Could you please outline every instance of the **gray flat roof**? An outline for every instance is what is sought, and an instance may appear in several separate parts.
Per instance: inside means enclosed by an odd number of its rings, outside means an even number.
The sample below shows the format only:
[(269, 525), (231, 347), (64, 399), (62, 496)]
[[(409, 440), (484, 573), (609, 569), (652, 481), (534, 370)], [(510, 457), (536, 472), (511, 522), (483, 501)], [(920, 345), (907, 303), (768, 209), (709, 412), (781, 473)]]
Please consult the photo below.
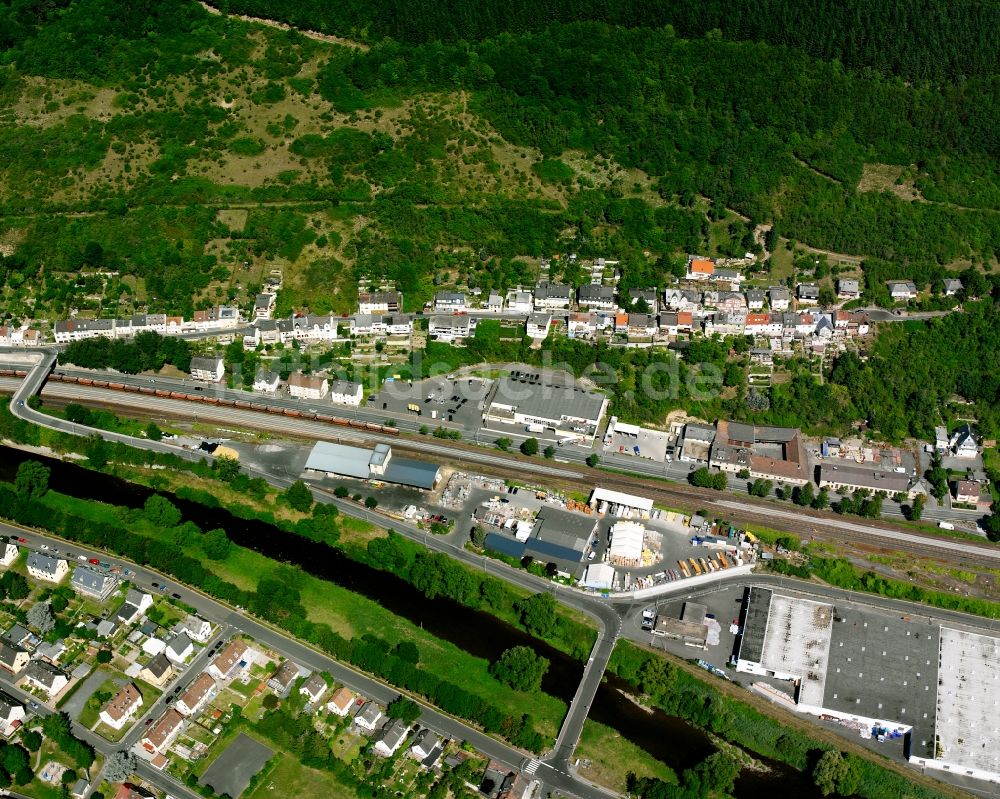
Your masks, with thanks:
[(304, 468), (312, 470), (332, 473), (362, 479), (368, 479), (370, 475), (370, 470), (369, 466), (372, 454), (370, 450), (351, 446), (321, 441), (315, 444), (307, 460)]
[(566, 418), (587, 420), (593, 424), (597, 423), (607, 400), (603, 394), (587, 391), (571, 386), (560, 386), (506, 376), (498, 380), (490, 402), (491, 407), (497, 405), (513, 407), (520, 414), (542, 419), (555, 420)]
[(760, 662), (763, 653), (764, 639), (770, 607), (772, 594), (771, 590), (756, 588), (751, 588), (749, 597), (746, 603), (745, 617), (742, 625), (741, 642), (739, 652), (739, 658), (747, 661)]
[(393, 456), (385, 470), (384, 474), (380, 479), (389, 482), (429, 490), (433, 488), (441, 468), (437, 465), (421, 461)]
[(937, 682), (937, 662), (940, 628), (929, 621), (905, 620), (897, 614), (880, 613), (841, 603), (836, 606), (829, 652), (823, 706), (834, 711), (913, 725), (912, 750), (917, 756), (933, 756), (933, 739)]
[[(595, 529), (598, 520), (594, 517), (577, 514), (551, 507), (545, 506), (538, 512), (532, 538), (582, 553)], [(529, 539), (529, 544), (534, 542)]]
[(823, 464), (820, 467), (820, 485), (825, 482), (855, 486), (859, 486), (891, 493), (908, 491), (909, 486), (909, 478), (904, 474), (882, 471), (878, 469), (850, 466)]

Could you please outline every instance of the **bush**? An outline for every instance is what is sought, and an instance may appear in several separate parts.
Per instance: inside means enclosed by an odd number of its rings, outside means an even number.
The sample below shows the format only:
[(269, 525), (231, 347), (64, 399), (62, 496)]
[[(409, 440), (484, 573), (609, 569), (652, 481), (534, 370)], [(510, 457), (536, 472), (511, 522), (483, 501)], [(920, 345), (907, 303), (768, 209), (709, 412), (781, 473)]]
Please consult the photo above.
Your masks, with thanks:
[(491, 675), (501, 682), (517, 690), (524, 691), (536, 691), (540, 690), (543, 677), (549, 667), (549, 662), (546, 658), (536, 655), (530, 648), (523, 646), (517, 646), (504, 651), (499, 659), (491, 664), (489, 670)]

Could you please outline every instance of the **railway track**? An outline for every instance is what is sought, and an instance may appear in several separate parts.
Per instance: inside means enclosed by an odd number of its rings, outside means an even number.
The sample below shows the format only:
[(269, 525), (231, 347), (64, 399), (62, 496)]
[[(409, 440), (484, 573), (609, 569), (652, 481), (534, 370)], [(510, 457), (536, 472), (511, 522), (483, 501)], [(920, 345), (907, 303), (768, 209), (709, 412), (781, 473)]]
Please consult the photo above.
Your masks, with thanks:
[[(341, 438), (350, 441), (381, 440), (392, 436), (394, 447), (425, 457), (431, 452), (447, 458), (450, 462), (515, 480), (528, 481), (541, 477), (562, 488), (578, 491), (582, 483), (588, 485), (598, 479), (603, 487), (646, 496), (661, 504), (688, 509), (704, 509), (710, 514), (740, 524), (756, 524), (794, 535), (854, 545), (873, 552), (901, 551), (945, 562), (981, 568), (1000, 564), (1000, 547), (961, 539), (950, 539), (909, 530), (903, 531), (885, 522), (867, 521), (862, 524), (846, 519), (833, 518), (819, 511), (796, 507), (793, 513), (749, 498), (736, 502), (732, 495), (682, 484), (673, 485), (639, 476), (626, 476), (562, 462), (556, 467), (536, 461), (519, 461), (460, 441), (443, 445), (399, 437), (399, 430), (388, 426), (349, 420), (332, 421), (332, 416), (254, 407), (254, 403), (208, 402), (196, 394), (147, 389), (124, 390), (103, 381), (89, 382), (58, 380), (45, 385), (43, 394), (47, 399), (64, 402), (83, 400), (112, 407), (130, 407), (174, 418), (191, 419), (191, 402), (199, 405), (195, 415), (205, 420), (276, 431), (307, 439)], [(15, 389), (24, 373), (9, 374), (0, 370), (0, 391)]]

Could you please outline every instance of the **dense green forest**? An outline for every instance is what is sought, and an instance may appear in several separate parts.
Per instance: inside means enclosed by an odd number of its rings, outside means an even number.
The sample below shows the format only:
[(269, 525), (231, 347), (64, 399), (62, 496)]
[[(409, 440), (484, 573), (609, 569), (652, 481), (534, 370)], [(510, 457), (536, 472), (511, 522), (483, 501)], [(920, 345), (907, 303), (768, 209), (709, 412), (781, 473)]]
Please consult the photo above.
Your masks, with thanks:
[[(499, 288), (533, 279), (516, 258), (565, 251), (621, 258), (625, 286), (662, 283), (682, 252), (738, 255), (752, 246), (754, 224), (775, 222), (778, 236), (835, 252), (865, 256), (876, 280), (907, 276), (924, 286), (952, 263), (991, 264), (1000, 252), (1000, 80), (995, 73), (993, 6), (885, 1), (803, 6), (781, 0), (737, 4), (552, 2), (539, 9), (522, 3), (368, 4), (232, 3), (232, 9), (286, 17), (311, 28), (355, 33), (374, 43), (370, 50), (350, 49), (209, 14), (192, 2), (145, 0), (118, 13), (112, 0), (63, 0), (46, 4), (0, 1), (0, 150), (0, 245), (0, 275), (13, 292), (39, 284), (52, 314), (79, 307), (81, 292), (60, 276), (88, 267), (119, 271), (114, 307), (92, 309), (123, 315), (153, 297), (159, 309), (179, 313), (248, 295), (253, 284), (231, 278), (234, 264), (254, 260), (296, 264), (282, 307), (348, 311), (358, 276), (389, 277), (418, 308), (440, 283)], [(248, 219), (235, 228), (216, 216), (216, 208), (247, 207)], [(940, 70), (936, 83), (900, 81), (899, 75), (929, 76), (927, 63)], [(868, 49), (893, 63), (869, 64)], [(701, 34), (718, 26), (726, 36)]]
[(542, 4), (525, 0), (425, 0), (418, 2), (387, 0), (329, 3), (322, 0), (223, 0), (219, 6), (231, 11), (287, 21), (296, 26), (376, 41), (384, 37), (411, 43), (434, 41), (476, 41), (503, 33), (525, 33), (559, 23), (598, 21), (629, 27), (660, 27), (671, 24), (683, 37), (698, 38), (716, 29), (728, 39), (758, 41), (794, 47), (824, 60), (837, 60), (849, 67), (868, 67), (913, 79), (955, 78), (993, 73), (1000, 58), (1000, 6), (987, 0), (807, 0), (740, 0), (731, 3), (720, 0), (548, 0)]

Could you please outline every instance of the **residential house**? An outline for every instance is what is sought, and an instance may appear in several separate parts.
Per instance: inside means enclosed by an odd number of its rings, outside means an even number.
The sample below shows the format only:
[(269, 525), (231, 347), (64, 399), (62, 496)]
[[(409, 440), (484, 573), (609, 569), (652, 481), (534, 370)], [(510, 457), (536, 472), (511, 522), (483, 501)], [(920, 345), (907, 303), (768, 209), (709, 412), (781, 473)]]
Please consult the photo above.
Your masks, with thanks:
[(51, 642), (43, 642), (36, 647), (34, 654), (36, 658), (43, 659), (55, 666), (67, 649), (65, 641), (61, 639)]
[(39, 639), (27, 628), (20, 624), (16, 623), (11, 626), (4, 635), (3, 637), (16, 646), (26, 647), (36, 643)]
[(781, 312), (786, 311), (790, 308), (790, 293), (787, 288), (776, 286), (768, 289), (768, 299), (771, 311)]
[(180, 631), (184, 632), (191, 640), (205, 645), (211, 637), (212, 629), (212, 625), (207, 621), (197, 616), (189, 615), (182, 624)]
[(279, 373), (260, 367), (257, 372), (252, 387), (254, 391), (274, 394), (278, 389), (281, 382)]
[(265, 345), (281, 343), (281, 335), (276, 321), (272, 320), (260, 320), (254, 323), (258, 334), (257, 340), (259, 344)]
[(260, 328), (259, 325), (249, 329), (246, 333), (244, 333), (242, 341), (243, 349), (246, 351), (253, 351), (262, 343)]
[(551, 313), (533, 313), (528, 316), (526, 323), (526, 332), (527, 336), (537, 341), (543, 340), (547, 337), (552, 321), (552, 317)]
[(568, 336), (571, 338), (587, 338), (595, 336), (597, 328), (597, 315), (591, 311), (586, 313), (570, 313), (568, 320)]
[(710, 260), (691, 257), (688, 262), (686, 277), (690, 280), (707, 280), (712, 278), (715, 273), (715, 264)]
[(363, 314), (374, 314), (397, 313), (402, 310), (402, 294), (396, 290), (359, 294), (359, 300), (358, 313)]
[(345, 687), (341, 687), (333, 693), (326, 705), (326, 709), (330, 712), (342, 717), (346, 716), (354, 705), (355, 695), (350, 690)]
[(982, 485), (977, 480), (959, 480), (954, 482), (953, 487), (956, 502), (958, 503), (978, 505), (982, 501)]
[(746, 335), (772, 337), (781, 336), (783, 329), (782, 316), (778, 313), (773, 314), (765, 313), (747, 313), (745, 320), (745, 324), (744, 331)]
[(127, 782), (124, 782), (118, 789), (113, 798), (114, 799), (155, 799), (155, 794), (146, 789)]
[(711, 335), (718, 334), (723, 337), (729, 335), (742, 335), (745, 329), (747, 314), (741, 311), (734, 311), (732, 312), (719, 312), (705, 324), (705, 331), (706, 335)]
[(702, 297), (699, 292), (687, 290), (669, 288), (664, 290), (662, 307), (668, 310), (677, 311), (693, 311), (701, 306)]
[(54, 336), (57, 343), (66, 343), (100, 337), (110, 338), (114, 336), (114, 319), (74, 320), (57, 320), (54, 325)]
[(124, 624), (129, 624), (133, 623), (144, 616), (145, 612), (152, 606), (153, 602), (152, 595), (133, 588), (127, 591), (125, 600), (121, 607), (116, 611), (116, 619)]
[(431, 337), (437, 340), (451, 342), (469, 337), (472, 330), (472, 319), (468, 315), (446, 316), (431, 316), (428, 330)]
[(22, 702), (4, 691), (0, 691), (0, 732), (4, 737), (8, 737), (20, 726), (26, 715), (26, 708)]
[(906, 302), (916, 298), (918, 292), (916, 286), (912, 281), (887, 281), (887, 285), (891, 299), (896, 302)]
[(362, 384), (348, 381), (336, 380), (329, 385), (330, 400), (332, 403), (356, 407), (360, 406), (363, 396), (363, 388)]
[(796, 293), (799, 304), (813, 305), (818, 303), (819, 295), (819, 287), (814, 284), (798, 284)]
[(656, 288), (631, 288), (628, 292), (628, 297), (629, 301), (627, 310), (636, 310), (636, 306), (640, 304), (640, 300), (644, 301), (648, 310), (640, 312), (656, 315), (659, 309), (658, 304), (658, 292)]
[(382, 711), (376, 703), (372, 702), (368, 702), (363, 705), (361, 710), (355, 715), (354, 722), (359, 727), (368, 731), (374, 731), (377, 727), (378, 722), (383, 718)]
[(536, 285), (534, 292), (534, 310), (539, 311), (548, 311), (564, 309), (568, 309), (574, 295), (572, 285), (548, 283), (543, 281)]
[(961, 280), (949, 278), (943, 280), (943, 292), (946, 297), (954, 296), (960, 293), (964, 289)]
[(137, 711), (143, 704), (143, 697), (137, 688), (131, 683), (126, 683), (121, 689), (116, 696), (111, 699), (100, 712), (100, 718), (103, 723), (114, 730), (121, 730), (127, 723), (133, 719)]
[(614, 287), (591, 283), (581, 286), (577, 293), (577, 303), (581, 309), (610, 311), (616, 308), (615, 292)]
[(28, 665), (30, 658), (28, 651), (4, 638), (0, 638), (0, 668), (12, 674), (18, 674)]
[(733, 312), (746, 313), (748, 308), (746, 296), (742, 293), (736, 292), (718, 291), (720, 292), (705, 292), (707, 306), (710, 298), (717, 310), (728, 313)]
[(184, 717), (174, 708), (167, 709), (156, 723), (152, 725), (141, 739), (140, 744), (148, 753), (156, 755), (164, 755), (179, 734), (184, 724)]
[(377, 754), (387, 757), (394, 755), (408, 735), (410, 727), (399, 719), (395, 719), (384, 727), (374, 744), (374, 750)]
[(7, 568), (16, 560), (19, 552), (18, 547), (14, 544), (8, 543), (4, 546), (3, 555), (0, 559), (0, 567)]
[(117, 587), (118, 579), (114, 575), (97, 571), (86, 566), (77, 566), (74, 570), (70, 583), (73, 590), (82, 595), (103, 603)]
[(164, 654), (161, 653), (155, 656), (143, 667), (138, 676), (142, 680), (158, 688), (164, 687), (173, 675), (173, 666)]
[(760, 311), (764, 308), (765, 300), (765, 294), (762, 290), (756, 289), (748, 289), (745, 294), (747, 309), (752, 312)]
[(675, 337), (682, 333), (692, 333), (693, 317), (691, 312), (668, 312), (660, 314), (659, 321), (660, 334), (671, 337)]
[(415, 737), (409, 751), (412, 757), (422, 762), (433, 754), (434, 750), (441, 748), (441, 739), (428, 729), (424, 728)]
[(70, 787), (69, 791), (71, 799), (85, 799), (90, 789), (90, 782), (84, 778), (80, 778)]
[(294, 398), (310, 400), (320, 400), (329, 392), (329, 380), (325, 377), (306, 375), (300, 372), (294, 372), (287, 378), (287, 384), (289, 395)]
[(413, 323), (412, 318), (401, 314), (396, 314), (383, 317), (383, 322), (385, 329), (385, 334), (389, 336), (409, 336), (413, 331)]
[(194, 312), (192, 322), (189, 326), (193, 329), (202, 331), (230, 329), (239, 325), (240, 320), (238, 308), (222, 305)]
[(876, 468), (822, 464), (820, 467), (819, 488), (827, 488), (842, 493), (850, 493), (859, 489), (884, 492), (888, 495), (902, 493), (912, 498), (915, 494), (909, 483), (909, 479), (906, 475), (893, 472), (887, 472)]
[(243, 662), (248, 650), (247, 645), (242, 641), (237, 639), (229, 643), (208, 667), (208, 672), (218, 679), (223, 680), (232, 677)]
[(295, 680), (302, 676), (305, 669), (294, 662), (290, 660), (285, 660), (278, 668), (267, 681), (267, 685), (279, 696), (286, 696)]
[(178, 712), (186, 716), (196, 716), (212, 698), (216, 695), (218, 688), (216, 681), (208, 672), (203, 672), (189, 684), (187, 690), (182, 693), (179, 699), (175, 702), (174, 707)]
[(221, 381), (225, 373), (224, 360), (220, 357), (195, 357), (191, 359), (190, 368), (191, 379), (208, 382), (216, 382)]
[(38, 688), (45, 692), (50, 699), (58, 694), (68, 683), (68, 676), (55, 666), (40, 660), (32, 660), (23, 671), (24, 679), (29, 686)]
[(657, 334), (659, 327), (656, 316), (645, 313), (629, 313), (627, 323), (627, 333), (630, 339), (636, 338), (645, 339), (654, 337)]
[(504, 300), (502, 296), (493, 290), (488, 297), (485, 307), (486, 310), (491, 313), (502, 313), (504, 306)]
[(724, 269), (717, 268), (710, 279), (716, 283), (727, 284), (732, 291), (740, 291), (740, 286), (743, 280), (743, 276), (738, 270)]
[(263, 293), (256, 295), (253, 313), (253, 320), (270, 320), (276, 303), (276, 295), (271, 293)]
[(326, 682), (320, 674), (315, 673), (302, 684), (298, 692), (307, 697), (310, 704), (316, 704), (321, 699), (327, 688)]
[(836, 289), (838, 298), (845, 300), (851, 300), (859, 298), (861, 294), (860, 281), (856, 279), (838, 279), (836, 283)]
[(59, 582), (69, 573), (69, 566), (66, 560), (58, 558), (37, 551), (31, 553), (27, 560), (27, 571), (29, 576), (38, 580), (55, 583)]
[(165, 653), (167, 657), (171, 662), (179, 664), (184, 663), (194, 652), (193, 644), (186, 634), (182, 632), (173, 637), (168, 641), (165, 649)]
[(434, 294), (434, 303), (433, 307), (436, 313), (456, 313), (468, 311), (467, 299), (465, 294), (460, 292), (446, 291), (441, 291)]
[(810, 313), (801, 313), (795, 315), (793, 326), (795, 336), (801, 338), (811, 335), (816, 326), (816, 317)]
[(935, 429), (935, 449), (939, 452), (947, 452), (950, 448), (950, 439), (948, 435), (947, 428), (943, 426), (937, 426)]
[(532, 312), (534, 305), (534, 301), (532, 293), (519, 288), (507, 292), (507, 306), (509, 311), (518, 314), (526, 314)]
[(979, 455), (979, 448), (975, 437), (971, 429), (968, 425), (962, 425), (953, 433), (949, 442), (950, 448), (955, 457), (973, 459)]
[(117, 621), (109, 619), (103, 619), (97, 624), (96, 633), (98, 637), (104, 639), (110, 638), (118, 631), (119, 627)]

